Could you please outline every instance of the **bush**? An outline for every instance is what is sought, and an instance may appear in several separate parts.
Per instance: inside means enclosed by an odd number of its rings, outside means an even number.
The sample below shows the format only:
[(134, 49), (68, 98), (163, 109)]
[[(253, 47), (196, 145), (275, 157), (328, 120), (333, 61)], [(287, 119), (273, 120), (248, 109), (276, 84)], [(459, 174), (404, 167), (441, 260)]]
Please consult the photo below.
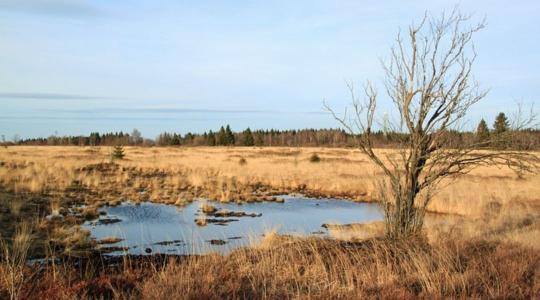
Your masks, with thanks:
[(241, 159), (240, 157), (239, 164), (242, 165), (246, 165), (247, 164), (247, 160), (246, 159), (242, 157)]
[(319, 154), (313, 153), (310, 157), (309, 161), (313, 163), (317, 163), (320, 162), (321, 158), (317, 155)]

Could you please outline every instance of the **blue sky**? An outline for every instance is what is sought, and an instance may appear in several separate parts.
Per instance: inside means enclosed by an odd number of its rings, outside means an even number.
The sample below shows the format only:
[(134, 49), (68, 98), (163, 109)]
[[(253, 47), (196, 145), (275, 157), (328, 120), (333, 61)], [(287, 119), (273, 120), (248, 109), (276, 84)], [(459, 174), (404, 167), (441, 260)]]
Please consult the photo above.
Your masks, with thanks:
[[(475, 37), (475, 45), (479, 56), (473, 73), (483, 87), (491, 89), (488, 97), (471, 110), (468, 118), (473, 125), (483, 116), (490, 124), (497, 111), (512, 111), (516, 101), (539, 104), (540, 86), (540, 1), (534, 1), (331, 1), (172, 1), (48, 0), (0, 0), (0, 133), (9, 138), (16, 134), (25, 137), (73, 134), (87, 134), (92, 131), (130, 131), (136, 127), (147, 137), (155, 137), (160, 131), (201, 132), (228, 123), (236, 130), (246, 128), (317, 128), (338, 127), (331, 117), (321, 112), (324, 98), (333, 108), (344, 108), (349, 102), (345, 80), (353, 80), (358, 86), (369, 78), (379, 84), (383, 76), (379, 60), (387, 55), (398, 30), (421, 18), (425, 11), (437, 14), (458, 4), (462, 12), (474, 14), (476, 21), (486, 17), (488, 26)], [(391, 110), (391, 106), (383, 103), (382, 110)]]

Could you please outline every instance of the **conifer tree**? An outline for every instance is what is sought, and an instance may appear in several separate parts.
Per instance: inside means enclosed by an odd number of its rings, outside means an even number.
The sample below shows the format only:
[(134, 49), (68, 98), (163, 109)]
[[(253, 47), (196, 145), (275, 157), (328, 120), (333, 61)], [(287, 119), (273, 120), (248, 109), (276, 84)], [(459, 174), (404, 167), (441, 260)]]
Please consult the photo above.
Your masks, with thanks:
[(112, 160), (121, 159), (123, 159), (125, 156), (124, 149), (122, 145), (116, 145), (115, 147), (114, 145), (113, 151), (111, 154), (111, 156)]
[(176, 133), (174, 133), (171, 140), (170, 144), (173, 145), (180, 145), (180, 136)]
[(95, 146), (99, 145), (101, 141), (101, 138), (99, 133), (97, 132), (92, 132), (89, 137), (90, 143), (90, 145)]
[(478, 141), (482, 142), (488, 140), (489, 138), (489, 130), (487, 124), (484, 119), (483, 120), (482, 118), (477, 127), (476, 134)]
[(246, 146), (254, 146), (255, 143), (254, 140), (252, 133), (249, 127), (243, 132), (243, 145)]
[(256, 133), (255, 140), (255, 145), (259, 146), (263, 146), (264, 144), (263, 133), (261, 131), (257, 131)]
[(216, 144), (216, 138), (214, 132), (211, 130), (210, 130), (207, 136), (206, 143), (209, 146), (215, 146)]
[(509, 127), (509, 124), (506, 115), (502, 112), (500, 112), (497, 116), (493, 126), (495, 134), (499, 134), (503, 133), (507, 131)]
[(184, 141), (187, 143), (191, 143), (193, 140), (195, 136), (190, 132), (188, 132), (184, 137)]
[(222, 125), (218, 133), (217, 138), (217, 145), (224, 146), (222, 145), (227, 145), (227, 135), (225, 130), (223, 126)]
[(229, 125), (227, 125), (225, 130), (226, 136), (226, 145), (234, 145), (235, 143), (235, 138)]

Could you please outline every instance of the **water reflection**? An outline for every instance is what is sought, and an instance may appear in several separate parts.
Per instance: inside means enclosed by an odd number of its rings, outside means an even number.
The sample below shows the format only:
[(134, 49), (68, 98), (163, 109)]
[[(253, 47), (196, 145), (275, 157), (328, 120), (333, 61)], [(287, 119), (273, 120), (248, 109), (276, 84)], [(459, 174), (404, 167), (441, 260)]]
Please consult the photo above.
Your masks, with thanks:
[(215, 251), (225, 253), (235, 248), (258, 242), (266, 231), (274, 230), (283, 234), (326, 234), (326, 230), (320, 226), (325, 223), (336, 223), (340, 224), (369, 222), (382, 219), (382, 215), (376, 204), (362, 203), (332, 199), (315, 199), (299, 197), (285, 196), (285, 203), (264, 202), (245, 204), (207, 202), (220, 210), (240, 211), (248, 213), (263, 214), (257, 217), (247, 216), (221, 219), (238, 220), (231, 222), (209, 223), (205, 226), (198, 226), (194, 221), (205, 216), (200, 210), (201, 200), (180, 208), (170, 205), (151, 203), (143, 203), (139, 205), (125, 203), (119, 206), (101, 208), (108, 214), (100, 218), (111, 220), (119, 219), (119, 222), (86, 222), (83, 226), (91, 231), (93, 236), (97, 239), (114, 236), (124, 240), (109, 246), (119, 247), (111, 254), (122, 254), (126, 252), (133, 254), (166, 253), (173, 254), (197, 254)]

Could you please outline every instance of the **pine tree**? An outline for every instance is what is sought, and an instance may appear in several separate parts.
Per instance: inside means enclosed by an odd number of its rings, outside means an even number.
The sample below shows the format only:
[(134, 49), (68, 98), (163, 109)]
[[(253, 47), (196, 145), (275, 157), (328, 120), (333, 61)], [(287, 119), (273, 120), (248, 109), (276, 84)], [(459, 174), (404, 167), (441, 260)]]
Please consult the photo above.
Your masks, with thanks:
[(225, 130), (226, 134), (226, 145), (234, 145), (235, 143), (235, 138), (229, 125), (227, 125)]
[(207, 145), (210, 146), (215, 146), (216, 144), (216, 138), (214, 132), (211, 130), (210, 130), (207, 137), (206, 142)]
[(171, 140), (171, 145), (176, 145), (174, 146), (180, 145), (181, 141), (180, 140), (180, 136), (176, 133), (174, 133)]
[(111, 155), (112, 160), (119, 159), (123, 159), (125, 156), (124, 149), (122, 145), (116, 145), (118, 146), (114, 146), (113, 151)]
[(190, 132), (188, 132), (184, 137), (184, 139), (187, 144), (191, 144), (192, 143), (195, 136)]
[(101, 139), (100, 134), (97, 132), (92, 132), (89, 137), (90, 141), (90, 145), (95, 146), (100, 145)]
[(264, 141), (263, 134), (261, 131), (257, 131), (255, 137), (255, 145), (258, 146), (262, 146), (264, 145)]
[(509, 124), (506, 115), (502, 112), (500, 112), (497, 116), (493, 126), (495, 134), (500, 134), (505, 132), (508, 131), (509, 127)]
[(484, 119), (483, 120), (482, 118), (477, 127), (476, 134), (477, 139), (479, 142), (483, 142), (488, 140), (489, 138), (489, 130), (487, 124)]
[(255, 142), (251, 131), (250, 128), (247, 128), (243, 133), (243, 145), (246, 146), (254, 146)]
[(224, 146), (222, 145), (227, 145), (227, 135), (225, 130), (223, 126), (222, 125), (218, 133), (217, 138), (217, 145)]

